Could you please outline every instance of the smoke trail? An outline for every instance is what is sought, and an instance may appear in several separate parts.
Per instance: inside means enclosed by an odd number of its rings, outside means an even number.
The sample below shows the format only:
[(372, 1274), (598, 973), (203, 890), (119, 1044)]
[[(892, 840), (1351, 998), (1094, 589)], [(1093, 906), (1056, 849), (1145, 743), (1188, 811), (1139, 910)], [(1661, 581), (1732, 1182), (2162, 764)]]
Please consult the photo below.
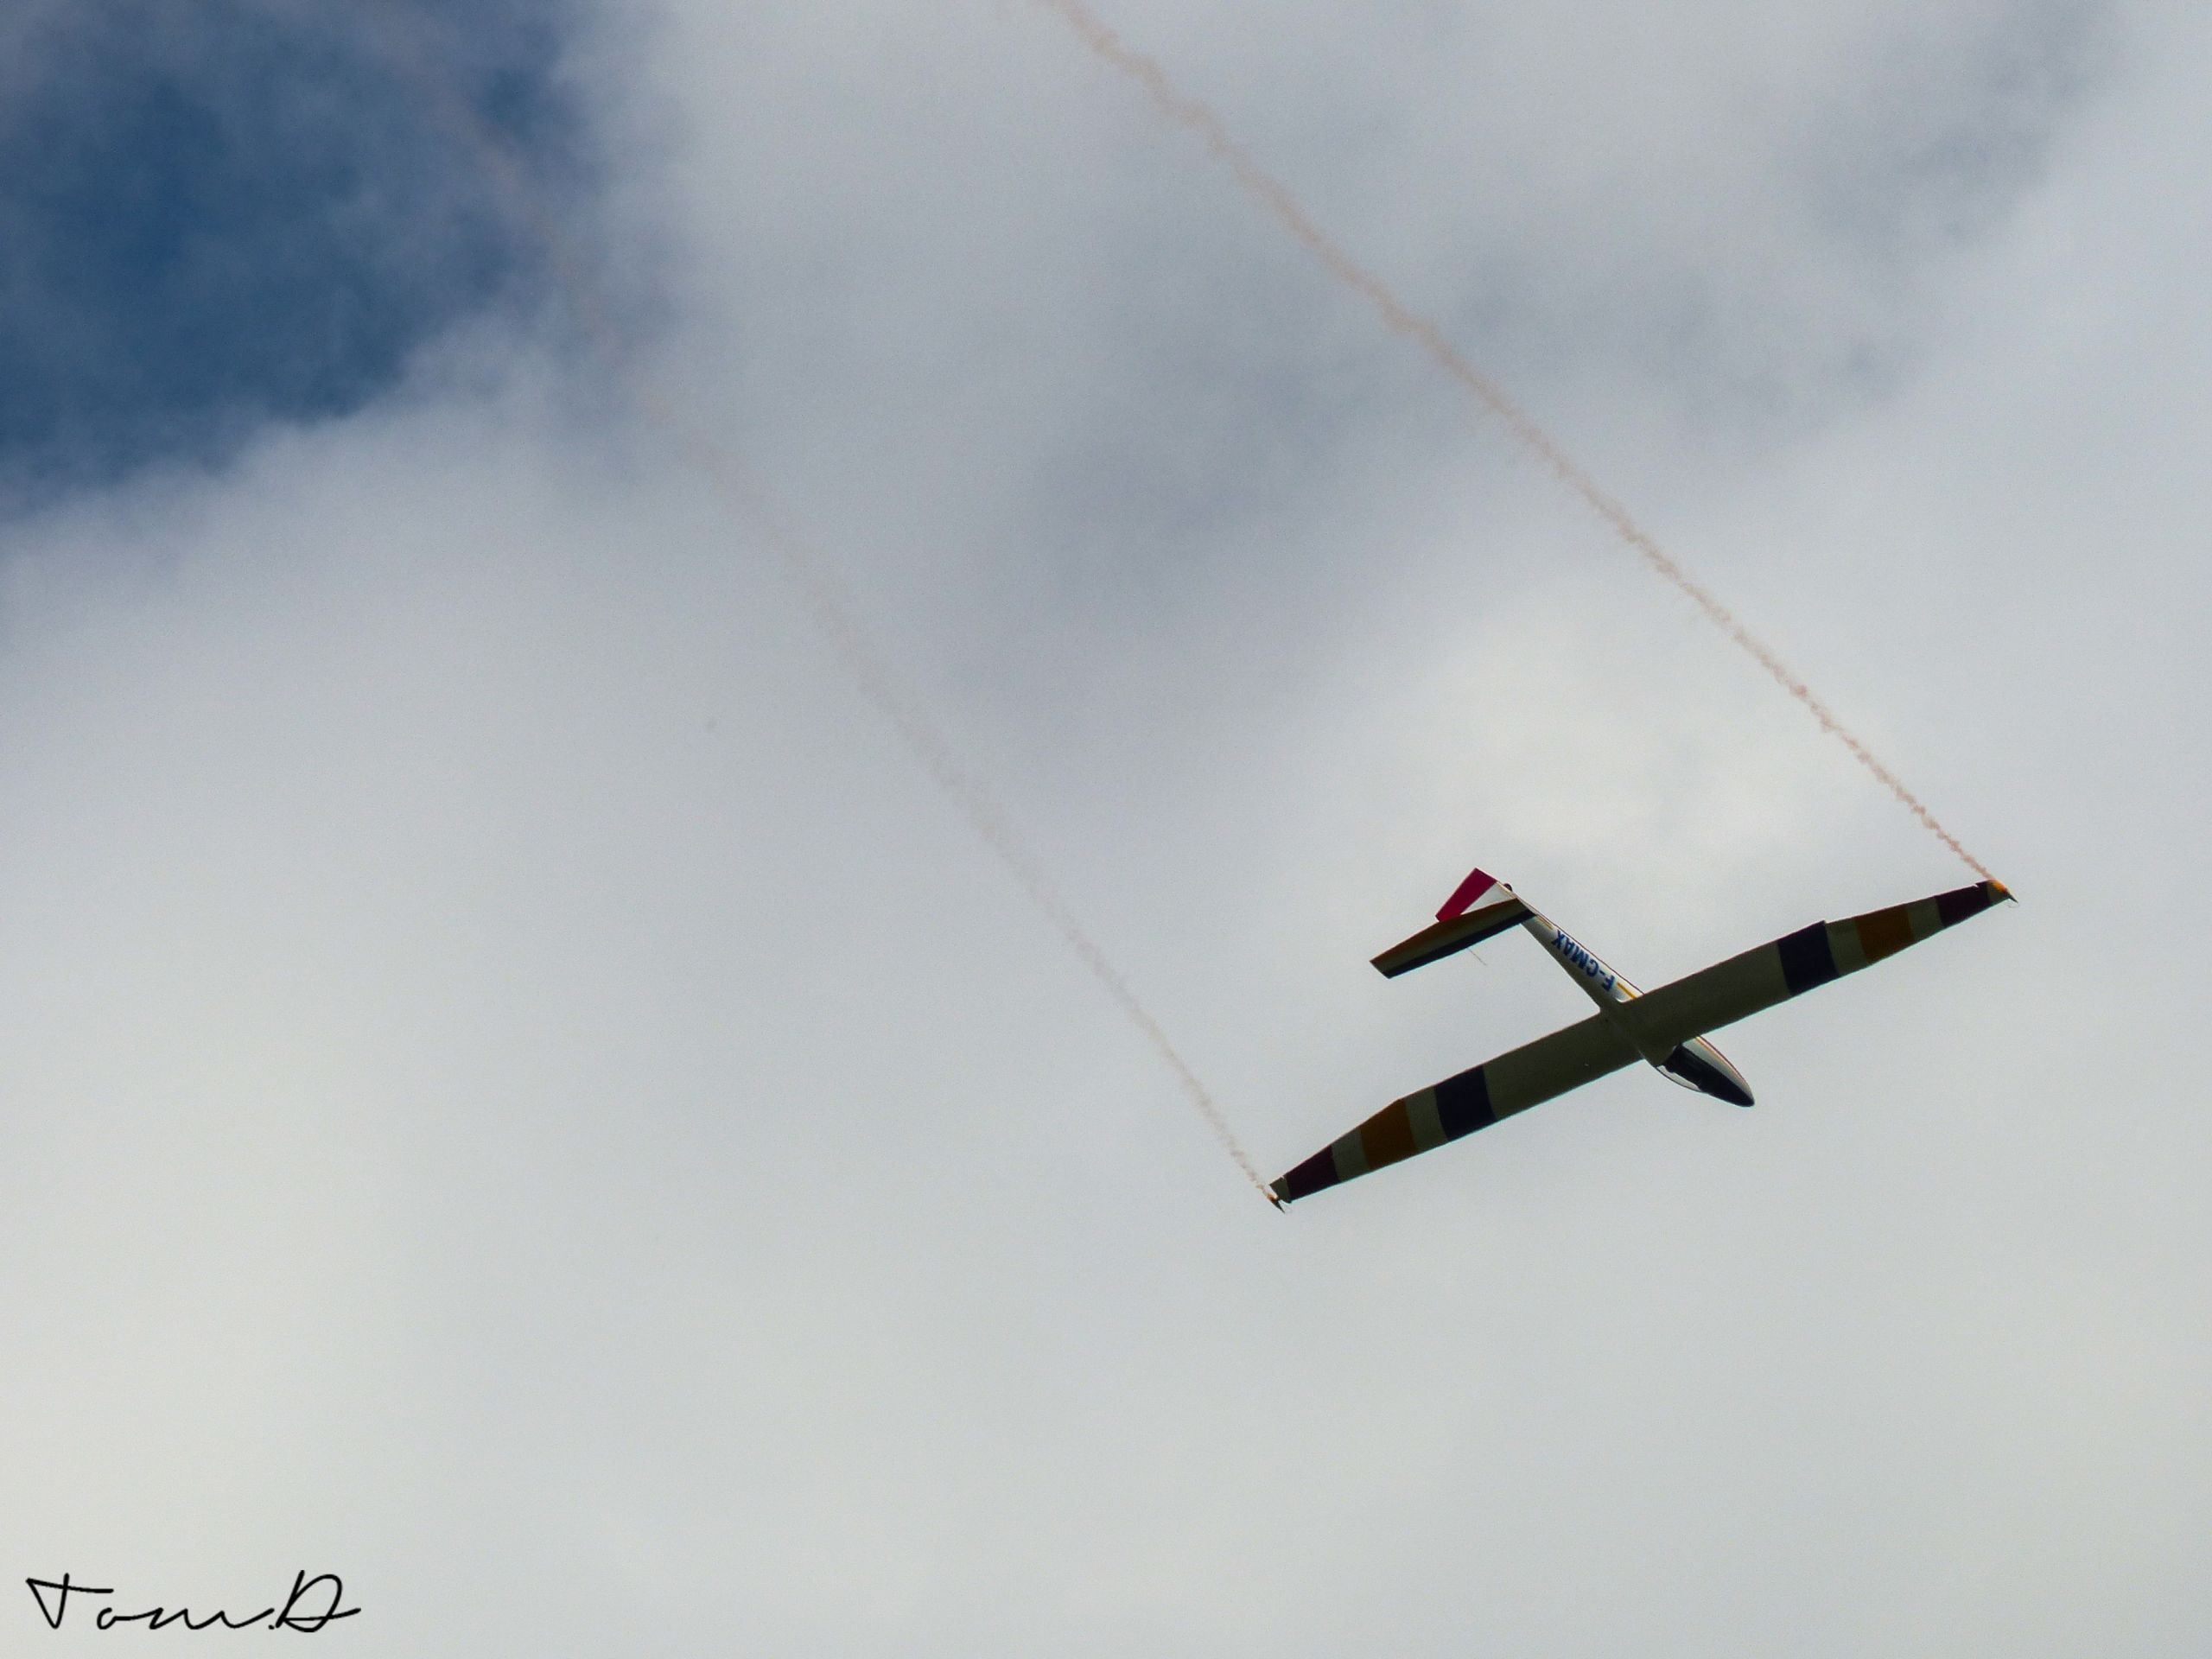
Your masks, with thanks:
[(679, 417), (649, 389), (640, 388), (640, 404), (735, 515), (753, 525), (774, 552), (815, 628), (868, 702), (887, 721), (1050, 925), (1170, 1070), (1213, 1135), (1253, 1185), (1265, 1195), (1268, 1186), (1211, 1093), (1128, 981), (1046, 874), (982, 779), (963, 762), (915, 694), (899, 682), (823, 553), (798, 533), (782, 510), (731, 454)]
[(1246, 194), (1260, 204), (1341, 283), (1366, 300), (1390, 330), (1413, 341), (1496, 417), (1616, 532), (1656, 574), (1675, 588), (1808, 712), (1873, 778), (1978, 875), (1993, 880), (1992, 873), (1783, 660), (1700, 582), (1694, 579), (1495, 381), (1478, 369), (1433, 323), (1415, 312), (1319, 225), (1282, 182), (1267, 170), (1230, 132), (1214, 109), (1179, 89), (1158, 61), (1129, 46), (1081, 0), (1035, 0), (1035, 3), (1060, 18), (1097, 57), (1135, 82), (1164, 116), (1198, 137)]
[[(1265, 1196), (1266, 1184), (1209, 1090), (1132, 986), (1049, 878), (982, 778), (963, 760), (917, 694), (899, 680), (823, 551), (798, 531), (790, 516), (729, 451), (645, 384), (632, 384), (632, 397), (643, 415), (707, 482), (732, 517), (753, 528), (774, 554), (811, 625), (861, 696), (889, 725), (1046, 921), (1168, 1068), (1212, 1135), (1249, 1182)], [(386, 58), (423, 92), (439, 121), (474, 154), (485, 175), (543, 252), (572, 314), (611, 373), (620, 378), (627, 360), (620, 338), (553, 216), (547, 213), (516, 156), (441, 73), (385, 0), (376, 0), (363, 14), (374, 18)]]

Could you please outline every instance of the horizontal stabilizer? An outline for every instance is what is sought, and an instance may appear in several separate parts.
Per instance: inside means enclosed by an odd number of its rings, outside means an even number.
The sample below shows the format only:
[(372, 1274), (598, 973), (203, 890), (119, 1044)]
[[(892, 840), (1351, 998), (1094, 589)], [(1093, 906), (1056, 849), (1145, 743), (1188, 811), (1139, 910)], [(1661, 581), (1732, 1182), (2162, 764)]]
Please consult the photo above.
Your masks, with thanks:
[(1387, 977), (1394, 977), (1474, 945), (1526, 919), (1531, 912), (1509, 887), (1478, 870), (1471, 873), (1438, 912), (1438, 921), (1375, 957), (1372, 964)]

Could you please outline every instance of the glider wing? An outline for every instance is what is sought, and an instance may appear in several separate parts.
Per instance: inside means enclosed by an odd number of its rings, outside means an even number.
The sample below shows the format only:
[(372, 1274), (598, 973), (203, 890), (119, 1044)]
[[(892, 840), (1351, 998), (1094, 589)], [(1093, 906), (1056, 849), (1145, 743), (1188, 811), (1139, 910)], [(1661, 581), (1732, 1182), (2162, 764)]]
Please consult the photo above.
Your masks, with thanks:
[(1647, 1046), (1671, 1046), (1732, 1023), (1890, 956), (2012, 897), (2000, 883), (1986, 880), (1906, 905), (1893, 906), (1835, 922), (1819, 922), (1652, 990), (1623, 1006), (1620, 1012)]
[(1271, 1184), (1269, 1192), (1280, 1203), (1291, 1201), (1452, 1141), (1640, 1060), (1638, 1051), (1611, 1017), (1601, 1013), (1395, 1102)]

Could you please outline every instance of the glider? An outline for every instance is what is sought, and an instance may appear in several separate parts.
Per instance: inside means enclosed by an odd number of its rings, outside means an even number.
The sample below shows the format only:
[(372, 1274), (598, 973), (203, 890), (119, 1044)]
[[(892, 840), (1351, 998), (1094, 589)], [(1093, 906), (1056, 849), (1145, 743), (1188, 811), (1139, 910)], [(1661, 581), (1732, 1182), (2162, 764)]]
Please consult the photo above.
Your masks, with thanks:
[(2002, 884), (1992, 880), (1836, 922), (1818, 922), (1645, 994), (1503, 883), (1478, 868), (1455, 891), (1429, 926), (1372, 959), (1376, 969), (1390, 978), (1444, 958), (1517, 925), (1532, 934), (1598, 1006), (1598, 1014), (1393, 1103), (1269, 1185), (1267, 1194), (1277, 1207), (1448, 1142), (1642, 1060), (1679, 1084), (1742, 1107), (1754, 1103), (1746, 1080), (1704, 1035), (1866, 966), (2012, 898)]

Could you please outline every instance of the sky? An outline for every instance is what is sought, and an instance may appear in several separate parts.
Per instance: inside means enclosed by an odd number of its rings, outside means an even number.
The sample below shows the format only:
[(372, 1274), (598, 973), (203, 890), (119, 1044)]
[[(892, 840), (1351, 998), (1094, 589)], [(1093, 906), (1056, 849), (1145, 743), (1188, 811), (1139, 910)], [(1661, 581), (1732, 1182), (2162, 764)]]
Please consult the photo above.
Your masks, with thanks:
[(17, 40), (0, 130), (0, 221), (10, 245), (0, 344), (0, 484), (19, 509), (75, 488), (98, 488), (165, 459), (219, 464), (266, 423), (306, 423), (353, 414), (395, 383), (412, 347), (471, 314), (521, 296), (539, 260), (507, 232), (485, 179), (449, 134), (419, 122), (406, 58), (378, 50), (382, 35), (438, 50), (455, 91), (512, 143), (549, 195), (569, 183), (578, 118), (550, 72), (559, 43), (550, 24), (494, 0), (438, 17), (430, 9), (393, 7), (381, 29), (363, 12), (274, 9), (251, 0), (223, 0), (185, 10), (135, 0), (92, 6), (29, 6), (9, 28)]
[[(1216, 1655), (2196, 1655), (2212, 1635), (2201, 1542), (2212, 1522), (2212, 1166), (2187, 961), (2211, 921), (2193, 855), (2207, 800), (2203, 448), (2212, 365), (2200, 9), (2054, 0), (1472, 7), (1098, 0), (1101, 16), (1218, 116), (1331, 234), (1489, 373), (1810, 683), (2022, 901), (1720, 1036), (1759, 1097), (1748, 1113), (1628, 1073), (1278, 1215), (1260, 1203), (1153, 1047), (1007, 867), (1015, 846), (1172, 1040), (1270, 1177), (1395, 1097), (1581, 1015), (1581, 999), (1522, 938), (1387, 983), (1368, 967), (1479, 863), (1647, 986), (1797, 927), (1962, 885), (1967, 873), (1770, 680), (1046, 7), (1017, 0), (775, 9), (670, 0), (377, 6), (24, 3), (0, 20), (0, 1067), (10, 1106), (0, 1202), (10, 1573), (115, 1587), (115, 1605), (254, 1611), (323, 1570), (362, 1611), (321, 1636), (337, 1652)], [(51, 1632), (18, 1590), (16, 1643), (92, 1651), (92, 1603)]]

